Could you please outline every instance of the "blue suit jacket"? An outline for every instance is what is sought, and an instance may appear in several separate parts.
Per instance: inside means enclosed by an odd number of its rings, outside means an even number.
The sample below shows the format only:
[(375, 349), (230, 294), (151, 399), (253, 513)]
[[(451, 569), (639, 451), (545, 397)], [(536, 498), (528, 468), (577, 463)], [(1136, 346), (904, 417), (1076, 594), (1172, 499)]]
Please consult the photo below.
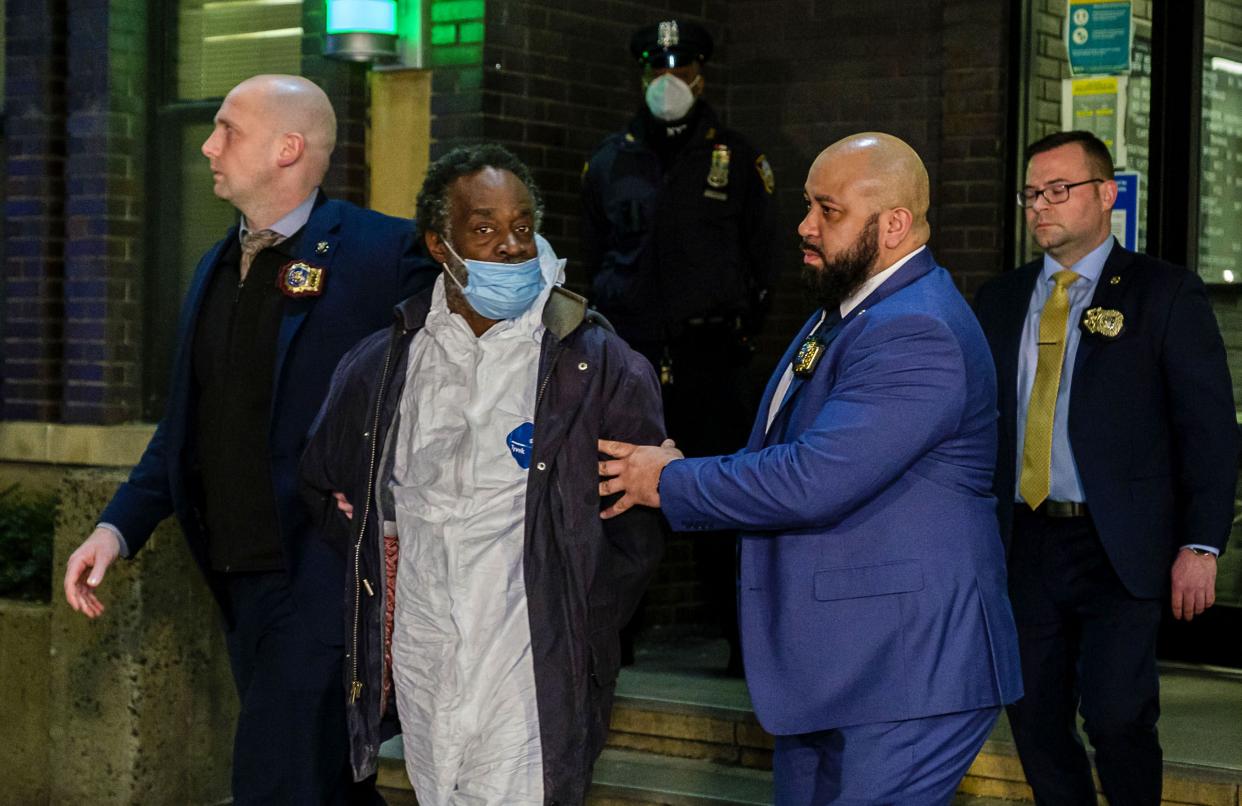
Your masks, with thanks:
[[(428, 258), (423, 257), (412, 222), (382, 215), (344, 202), (326, 199), (321, 195), (298, 241), (298, 258), (325, 270), (322, 296), (285, 300), (277, 342), (268, 448), (280, 532), (296, 600), (325, 640), (340, 643), (342, 626), (339, 613), (345, 573), (343, 558), (314, 535), (298, 494), (297, 469), (309, 427), (326, 395), (333, 370), (344, 353), (363, 337), (391, 323), (395, 304), (430, 284), (438, 271)], [(194, 409), (197, 397), (192, 374), (192, 341), (202, 298), (230, 240), (239, 237), (235, 226), (201, 258), (182, 309), (166, 411), (136, 468), (115, 495), (100, 518), (120, 528), (132, 554), (139, 550), (161, 520), (175, 513), (200, 569), (209, 569), (200, 497), (194, 489), (195, 446)], [(215, 590), (212, 574), (205, 574)]]
[(757, 716), (767, 731), (783, 735), (956, 712), (1012, 702), (1022, 694), (1016, 635), (1006, 591), (1005, 561), (991, 491), (996, 435), (995, 381), (987, 346), (972, 313), (946, 273), (924, 249), (862, 302), (845, 320), (810, 379), (795, 380), (780, 412), (765, 434), (767, 410), (780, 377), (819, 316), (809, 319), (772, 376), (747, 448), (732, 456), (670, 462), (659, 483), (662, 506), (675, 530), (741, 530), (739, 613), (747, 678)]
[[(1113, 245), (1089, 306), (1117, 310), (1124, 316), (1124, 329), (1114, 339), (1084, 331), (1075, 360), (1068, 423), (1070, 442), (1094, 525), (1114, 569), (1132, 595), (1149, 599), (1163, 596), (1169, 587), (1171, 566), (1179, 546), (1189, 543), (1208, 544), (1223, 551), (1231, 533), (1237, 474), (1238, 438), (1232, 385), (1223, 342), (1201, 279), (1186, 269)], [(1008, 540), (1013, 512), (1016, 459), (1017, 370), (1022, 328), (1042, 262), (1035, 261), (992, 280), (979, 291), (975, 306), (995, 359), (999, 382), (1000, 432), (996, 486), (1002, 532)]]

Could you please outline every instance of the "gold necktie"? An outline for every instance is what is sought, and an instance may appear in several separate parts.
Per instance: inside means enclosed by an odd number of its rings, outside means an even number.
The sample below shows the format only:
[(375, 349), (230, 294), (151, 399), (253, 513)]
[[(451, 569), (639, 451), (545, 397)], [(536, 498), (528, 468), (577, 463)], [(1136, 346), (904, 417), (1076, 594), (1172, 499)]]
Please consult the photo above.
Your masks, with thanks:
[(1048, 497), (1050, 485), (1051, 450), (1056, 403), (1062, 372), (1069, 306), (1068, 287), (1082, 276), (1070, 270), (1060, 270), (1053, 275), (1055, 286), (1041, 313), (1037, 347), (1038, 358), (1035, 376), (1027, 411), (1019, 491), (1024, 501), (1034, 510)]
[(247, 232), (242, 238), (239, 266), (241, 283), (244, 283), (249, 270), (256, 255), (261, 251), (275, 244), (282, 236), (278, 233), (269, 229)]

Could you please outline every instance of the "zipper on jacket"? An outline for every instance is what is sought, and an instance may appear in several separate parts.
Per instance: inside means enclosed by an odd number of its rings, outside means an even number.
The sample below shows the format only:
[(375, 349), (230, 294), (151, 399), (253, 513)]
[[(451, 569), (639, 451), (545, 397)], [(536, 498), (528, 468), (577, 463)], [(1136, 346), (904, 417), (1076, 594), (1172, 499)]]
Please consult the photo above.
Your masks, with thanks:
[(538, 389), (535, 406), (536, 416), (541, 401), (555, 367), (556, 362), (564, 347), (563, 342), (558, 342), (549, 360), (547, 370)]
[(360, 623), (360, 606), (362, 583), (360, 564), (361, 545), (365, 535), (370, 512), (374, 489), (378, 441), (378, 429), (394, 347), (397, 341), (406, 331), (402, 330), (391, 340), (386, 352), (376, 399), (372, 425), (367, 490), (358, 533), (354, 548), (354, 573), (355, 593), (352, 640), (350, 656), (351, 666), (351, 681), (349, 693), (349, 704), (355, 704), (362, 691), (363, 684), (358, 675), (358, 638)]

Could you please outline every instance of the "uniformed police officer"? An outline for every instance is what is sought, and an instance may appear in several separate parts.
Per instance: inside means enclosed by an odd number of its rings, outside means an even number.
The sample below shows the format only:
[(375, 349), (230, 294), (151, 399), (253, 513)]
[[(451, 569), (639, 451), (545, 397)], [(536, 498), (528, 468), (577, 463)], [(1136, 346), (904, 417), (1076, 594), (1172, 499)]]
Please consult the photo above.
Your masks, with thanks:
[[(661, 379), (668, 430), (686, 455), (711, 455), (739, 450), (747, 438), (751, 409), (744, 370), (765, 306), (773, 255), (773, 174), (766, 158), (737, 133), (725, 127), (703, 97), (706, 79), (702, 70), (714, 47), (706, 29), (690, 22), (669, 19), (636, 31), (629, 48), (641, 66), (645, 103), (624, 131), (608, 136), (586, 164), (583, 176), (584, 256), (592, 281), (592, 301), (626, 340), (656, 366)], [(731, 540), (696, 540), (696, 552), (709, 598), (734, 651), (729, 666), (741, 674), (736, 640), (734, 546)]]

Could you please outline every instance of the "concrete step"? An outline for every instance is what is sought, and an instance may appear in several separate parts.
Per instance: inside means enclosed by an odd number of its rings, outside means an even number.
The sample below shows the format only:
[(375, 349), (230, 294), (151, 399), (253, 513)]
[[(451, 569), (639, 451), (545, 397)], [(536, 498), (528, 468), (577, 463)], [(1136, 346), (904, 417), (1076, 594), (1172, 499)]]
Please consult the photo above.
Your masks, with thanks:
[[(754, 717), (744, 682), (698, 670), (641, 667), (624, 670), (619, 678), (608, 746), (597, 765), (590, 800), (591, 806), (631, 806), (635, 804), (747, 805), (771, 802), (770, 774), (772, 741)], [(1167, 806), (1242, 806), (1242, 745), (1237, 742), (1242, 679), (1193, 669), (1165, 669), (1163, 698), (1165, 705), (1160, 731), (1166, 747), (1164, 802)], [(1003, 716), (963, 781), (954, 806), (993, 806), (1033, 801)], [(397, 739), (384, 747), (379, 780), (392, 806), (413, 805)], [(1198, 729), (1198, 738), (1191, 744), (1192, 727)]]
[[(713, 764), (708, 771), (733, 768), (770, 769), (772, 740), (754, 718), (744, 682), (696, 670), (640, 667), (624, 669), (619, 679), (608, 747)], [(1166, 664), (1162, 671), (1164, 711), (1161, 726), (1166, 752), (1163, 802), (1169, 806), (1242, 806), (1242, 719), (1242, 676), (1227, 671)], [(1004, 715), (959, 787), (962, 798), (1033, 802)]]
[(596, 764), (589, 802), (593, 806), (628, 806), (632, 804), (660, 804), (664, 806), (761, 806), (772, 803), (771, 772), (698, 759), (676, 758), (637, 751), (609, 748), (604, 751)]

